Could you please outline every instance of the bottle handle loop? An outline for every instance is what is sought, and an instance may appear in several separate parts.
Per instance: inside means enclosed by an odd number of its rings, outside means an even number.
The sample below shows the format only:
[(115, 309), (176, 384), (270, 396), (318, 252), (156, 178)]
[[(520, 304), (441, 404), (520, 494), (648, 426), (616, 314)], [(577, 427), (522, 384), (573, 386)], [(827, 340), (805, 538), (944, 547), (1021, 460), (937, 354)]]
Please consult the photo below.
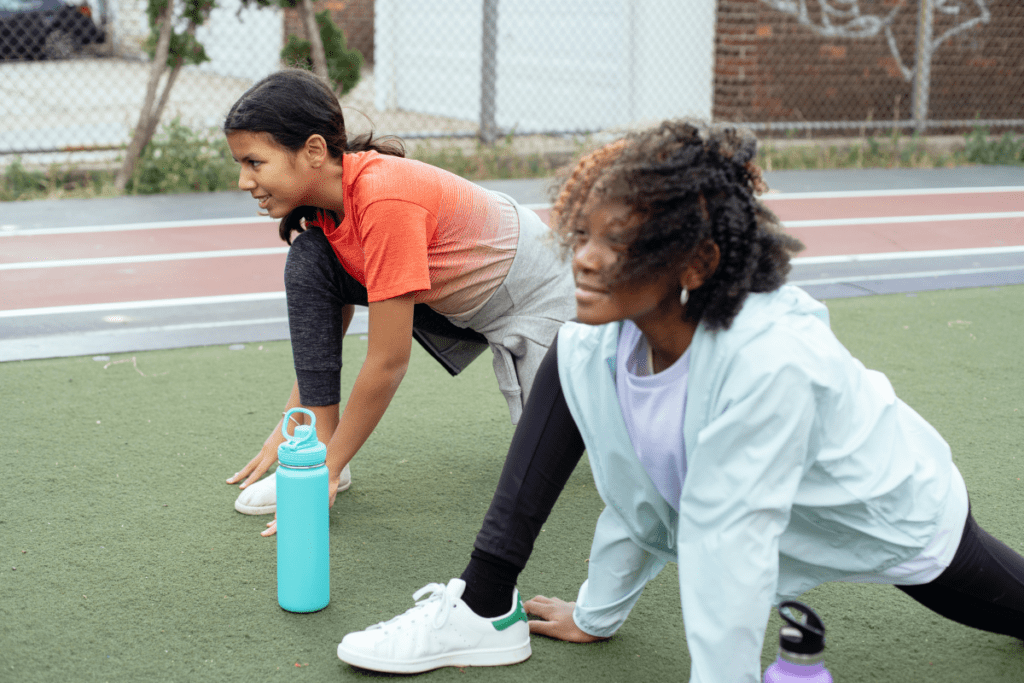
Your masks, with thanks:
[[(290, 440), (295, 437), (287, 432), (289, 422), (293, 420), (292, 415), (297, 412), (303, 413), (311, 419), (310, 426), (315, 429), (316, 417), (312, 412), (304, 408), (292, 408), (285, 413), (281, 428), (282, 434), (286, 440)], [(300, 424), (295, 420), (297, 426)]]
[[(825, 630), (822, 620), (813, 609), (797, 601), (790, 600), (781, 602), (778, 607), (778, 614), (789, 625), (780, 630), (780, 646), (787, 651), (799, 654), (812, 654), (820, 652), (824, 649), (825, 635)], [(795, 619), (787, 614), (783, 609), (788, 609), (801, 615), (800, 620)]]

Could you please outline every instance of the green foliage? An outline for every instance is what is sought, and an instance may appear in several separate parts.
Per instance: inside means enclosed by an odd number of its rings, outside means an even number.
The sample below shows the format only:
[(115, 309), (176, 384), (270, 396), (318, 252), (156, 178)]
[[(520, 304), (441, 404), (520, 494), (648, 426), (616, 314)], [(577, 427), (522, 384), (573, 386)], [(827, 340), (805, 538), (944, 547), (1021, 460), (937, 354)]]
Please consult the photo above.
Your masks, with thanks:
[(0, 201), (11, 201), (21, 199), (26, 196), (30, 196), (46, 188), (46, 182), (43, 174), (39, 172), (32, 172), (25, 169), (19, 156), (7, 167), (0, 183)]
[[(768, 138), (760, 144), (758, 163), (766, 170), (910, 167), (917, 168), (944, 167), (975, 163), (1024, 165), (1024, 136), (1005, 135), (994, 140), (982, 129), (977, 129), (965, 137), (965, 150), (943, 153), (928, 149), (924, 141), (914, 136), (903, 138), (888, 136), (851, 139), (847, 145), (825, 145), (808, 140), (806, 145), (793, 146), (792, 141), (781, 145)], [(230, 190), (237, 187), (238, 168), (220, 130), (195, 131), (175, 119), (154, 136), (127, 187), (129, 193), (142, 194)], [(512, 134), (491, 146), (453, 139), (433, 144), (423, 142), (409, 146), (409, 156), (473, 180), (550, 177), (582, 151), (585, 145), (577, 145), (575, 150), (556, 153), (523, 152), (514, 148)], [(0, 201), (106, 196), (112, 195), (113, 172), (53, 166), (44, 170), (29, 169), (17, 158), (0, 169)]]
[(509, 135), (492, 146), (477, 142), (470, 151), (452, 142), (443, 146), (419, 145), (412, 149), (409, 156), (424, 162), (444, 169), (470, 180), (531, 178), (553, 176), (559, 166), (569, 163), (577, 155), (570, 153), (559, 155), (544, 155), (536, 152), (525, 154), (516, 151), (513, 147), (513, 136)]
[(97, 171), (87, 171), (72, 167), (61, 168), (55, 165), (46, 170), (30, 170), (24, 167), (20, 158), (16, 158), (0, 174), (0, 201), (14, 201), (44, 198), (77, 197), (91, 197), (104, 192), (111, 180), (109, 172)]
[[(347, 48), (344, 32), (333, 22), (327, 9), (315, 15), (325, 52), (329, 77), (339, 95), (343, 95), (351, 90), (359, 81), (363, 57), (358, 50)], [(289, 35), (287, 43), (281, 51), (282, 62), (288, 65), (312, 70), (311, 47), (310, 41), (301, 39), (294, 35)]]
[(966, 158), (970, 163), (1004, 165), (1024, 165), (1024, 135), (1015, 139), (1011, 132), (1006, 132), (1002, 137), (996, 140), (991, 138), (986, 127), (977, 127), (966, 137)]
[(923, 139), (916, 133), (908, 137), (902, 135), (895, 128), (892, 133), (880, 139), (870, 135), (865, 137), (851, 139), (845, 144), (825, 144), (811, 140), (804, 144), (793, 144), (789, 135), (785, 144), (779, 145), (772, 139), (762, 140), (758, 151), (758, 164), (766, 170), (813, 170), (863, 168), (935, 168), (963, 164), (966, 160), (962, 152), (945, 153), (930, 149)]
[(238, 170), (223, 135), (218, 131), (198, 132), (182, 124), (179, 118), (175, 118), (158, 132), (145, 149), (133, 176), (126, 187), (129, 193), (144, 194), (217, 191), (235, 186)]
[[(174, 68), (179, 63), (197, 65), (210, 60), (209, 59), (202, 44), (189, 32), (172, 32), (167, 64), (169, 68)], [(148, 0), (147, 13), (150, 29), (150, 33), (143, 47), (151, 59), (154, 57), (159, 31), (157, 20), (160, 14), (166, 7), (168, 0)], [(215, 5), (214, 0), (186, 0), (181, 16), (194, 26), (202, 25)]]

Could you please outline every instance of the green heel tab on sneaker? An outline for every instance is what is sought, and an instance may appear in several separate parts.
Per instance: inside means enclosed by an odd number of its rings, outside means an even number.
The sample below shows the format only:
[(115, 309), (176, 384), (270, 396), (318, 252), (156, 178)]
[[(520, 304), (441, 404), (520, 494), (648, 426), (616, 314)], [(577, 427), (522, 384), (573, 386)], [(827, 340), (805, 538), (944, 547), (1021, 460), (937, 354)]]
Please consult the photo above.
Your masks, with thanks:
[(497, 631), (502, 631), (520, 621), (527, 622), (528, 620), (521, 598), (517, 593), (516, 609), (509, 615), (500, 619), (495, 620), (491, 622), (494, 627)]

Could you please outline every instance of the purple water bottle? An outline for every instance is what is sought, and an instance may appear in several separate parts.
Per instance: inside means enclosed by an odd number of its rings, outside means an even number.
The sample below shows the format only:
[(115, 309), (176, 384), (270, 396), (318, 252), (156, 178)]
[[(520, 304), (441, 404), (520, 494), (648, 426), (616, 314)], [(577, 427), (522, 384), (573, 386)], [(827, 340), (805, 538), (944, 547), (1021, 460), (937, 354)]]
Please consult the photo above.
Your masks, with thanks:
[[(812, 609), (797, 601), (783, 601), (778, 608), (779, 614), (786, 623), (780, 630), (778, 659), (764, 672), (764, 683), (832, 683), (832, 676), (823, 664), (825, 639), (823, 622)], [(784, 607), (802, 615), (799, 622), (783, 612)]]

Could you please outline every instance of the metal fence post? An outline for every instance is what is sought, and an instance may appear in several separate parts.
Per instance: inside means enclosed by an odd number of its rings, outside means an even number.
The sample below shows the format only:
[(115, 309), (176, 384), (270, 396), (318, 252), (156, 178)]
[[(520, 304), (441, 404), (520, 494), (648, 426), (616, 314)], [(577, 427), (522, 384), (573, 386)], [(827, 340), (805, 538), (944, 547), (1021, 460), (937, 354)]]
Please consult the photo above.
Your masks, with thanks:
[(932, 42), (933, 38), (934, 0), (919, 0), (918, 22), (916, 40), (915, 63), (912, 97), (912, 115), (915, 122), (915, 130), (923, 135), (926, 125), (930, 93), (930, 67), (933, 50)]
[(495, 141), (497, 134), (495, 121), (496, 111), (497, 26), (498, 12), (498, 0), (483, 0), (483, 13), (481, 43), (481, 92), (479, 138), (485, 144), (491, 144)]

